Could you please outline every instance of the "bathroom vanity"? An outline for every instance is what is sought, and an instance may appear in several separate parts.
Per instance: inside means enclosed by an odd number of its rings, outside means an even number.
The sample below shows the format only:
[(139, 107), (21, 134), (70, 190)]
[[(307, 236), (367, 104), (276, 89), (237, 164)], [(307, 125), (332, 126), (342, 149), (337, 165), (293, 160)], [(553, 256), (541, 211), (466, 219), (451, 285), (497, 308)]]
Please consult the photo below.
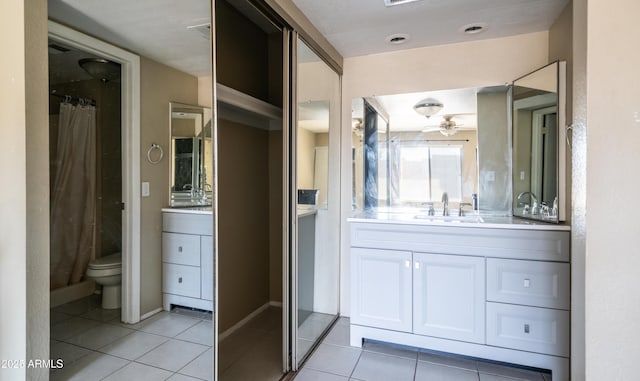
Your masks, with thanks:
[(477, 216), (441, 218), (388, 213), (363, 213), (351, 219), (351, 345), (360, 347), (364, 338), (550, 370), (554, 381), (569, 379), (570, 309), (570, 235), (568, 226), (539, 223), (508, 217), (481, 218)]
[(169, 311), (172, 305), (177, 305), (213, 311), (213, 247), (212, 226), (213, 222), (211, 207), (192, 207), (190, 208), (166, 208), (162, 210), (163, 220), (162, 245), (162, 277), (163, 309)]

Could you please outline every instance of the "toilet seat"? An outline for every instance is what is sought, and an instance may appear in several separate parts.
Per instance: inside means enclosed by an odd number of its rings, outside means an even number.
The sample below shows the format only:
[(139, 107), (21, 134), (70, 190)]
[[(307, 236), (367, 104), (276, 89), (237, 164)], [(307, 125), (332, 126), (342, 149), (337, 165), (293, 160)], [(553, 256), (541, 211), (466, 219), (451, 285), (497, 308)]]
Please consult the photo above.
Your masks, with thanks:
[(110, 269), (121, 268), (122, 262), (121, 253), (117, 253), (105, 256), (90, 262), (88, 268), (96, 270), (103, 270)]
[(118, 275), (122, 274), (121, 253), (116, 253), (106, 256), (105, 256), (90, 262), (87, 269), (86, 275), (93, 278), (98, 277), (106, 277), (111, 276)]

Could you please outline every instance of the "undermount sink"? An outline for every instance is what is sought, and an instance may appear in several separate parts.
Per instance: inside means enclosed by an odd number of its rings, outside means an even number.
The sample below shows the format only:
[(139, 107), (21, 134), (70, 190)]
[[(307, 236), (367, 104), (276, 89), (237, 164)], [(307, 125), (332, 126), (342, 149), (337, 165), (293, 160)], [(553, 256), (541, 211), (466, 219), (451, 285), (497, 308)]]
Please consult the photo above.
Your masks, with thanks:
[(427, 220), (431, 222), (440, 222), (447, 223), (445, 222), (454, 223), (458, 222), (473, 223), (481, 223), (485, 220), (480, 216), (476, 215), (464, 216), (447, 216), (427, 215), (421, 214), (413, 216), (416, 219)]

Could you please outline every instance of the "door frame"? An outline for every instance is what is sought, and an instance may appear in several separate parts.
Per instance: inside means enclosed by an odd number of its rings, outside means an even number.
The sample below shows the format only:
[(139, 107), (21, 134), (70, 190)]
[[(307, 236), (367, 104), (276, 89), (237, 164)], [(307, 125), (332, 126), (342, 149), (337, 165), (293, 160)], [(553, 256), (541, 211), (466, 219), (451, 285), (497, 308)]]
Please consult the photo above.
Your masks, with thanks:
[(121, 129), (122, 165), (122, 199), (125, 206), (122, 215), (122, 305), (121, 318), (123, 322), (132, 324), (140, 321), (140, 196), (139, 189), (140, 185), (140, 60), (139, 56), (95, 38), (50, 20), (48, 20), (48, 35), (50, 39), (106, 58), (121, 65)]

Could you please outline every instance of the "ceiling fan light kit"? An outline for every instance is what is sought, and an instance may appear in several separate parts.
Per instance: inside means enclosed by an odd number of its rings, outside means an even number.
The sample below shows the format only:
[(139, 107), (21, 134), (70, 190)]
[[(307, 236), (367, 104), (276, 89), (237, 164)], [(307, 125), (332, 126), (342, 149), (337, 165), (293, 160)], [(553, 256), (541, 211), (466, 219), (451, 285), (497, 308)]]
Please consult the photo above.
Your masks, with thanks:
[(441, 102), (431, 98), (427, 98), (418, 102), (418, 103), (414, 105), (414, 110), (418, 113), (428, 118), (438, 113), (444, 106)]

